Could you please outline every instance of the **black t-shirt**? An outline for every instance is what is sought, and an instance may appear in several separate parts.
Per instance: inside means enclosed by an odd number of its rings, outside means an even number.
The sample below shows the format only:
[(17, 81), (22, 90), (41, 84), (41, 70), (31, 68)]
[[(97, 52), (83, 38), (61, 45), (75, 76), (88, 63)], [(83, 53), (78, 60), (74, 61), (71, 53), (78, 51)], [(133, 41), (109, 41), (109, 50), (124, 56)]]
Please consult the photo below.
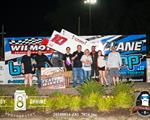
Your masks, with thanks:
[(97, 52), (93, 53), (91, 52), (90, 54), (92, 58), (92, 62), (93, 60), (92, 65), (92, 66), (96, 66), (97, 64), (98, 53)]
[(22, 61), (21, 61), (24, 65), (24, 69), (25, 73), (31, 73), (32, 71), (32, 66), (33, 68), (32, 63), (32, 57), (30, 56), (25, 55), (22, 57)]
[(73, 67), (82, 67), (81, 57), (83, 56), (83, 52), (81, 50), (80, 54), (78, 51), (76, 51), (73, 53), (73, 57), (77, 54), (78, 55), (73, 61)]
[(38, 55), (38, 53), (35, 57), (35, 60), (37, 64), (36, 66), (39, 70), (41, 67), (45, 67), (45, 63), (48, 63), (51, 67), (52, 65), (47, 56), (43, 54), (42, 55)]
[(64, 54), (63, 57), (63, 61), (64, 59), (65, 66), (67, 70), (67, 71), (71, 71), (72, 69), (72, 64), (71, 57), (72, 59), (72, 54)]

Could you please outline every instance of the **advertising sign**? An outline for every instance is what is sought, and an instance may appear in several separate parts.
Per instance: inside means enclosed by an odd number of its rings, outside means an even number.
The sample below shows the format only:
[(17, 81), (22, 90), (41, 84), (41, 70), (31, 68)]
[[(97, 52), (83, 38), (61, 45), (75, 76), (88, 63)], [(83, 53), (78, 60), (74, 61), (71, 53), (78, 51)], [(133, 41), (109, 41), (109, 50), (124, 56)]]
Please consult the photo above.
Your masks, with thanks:
[[(50, 37), (17, 37), (7, 37), (9, 38), (5, 38), (5, 79), (3, 79), (6, 84), (13, 84), (24, 83), (24, 75), (22, 73), (21, 62), (22, 56), (26, 54), (27, 50), (30, 49), (32, 53), (37, 53), (37, 52), (39, 49), (45, 53), (50, 59), (53, 52), (54, 51), (50, 48), (46, 46), (47, 42)], [(34, 74), (33, 79), (33, 81), (37, 82), (37, 78)]]
[[(114, 46), (116, 47), (116, 51), (120, 53), (122, 59), (123, 65), (120, 70), (121, 79), (127, 81), (125, 80), (132, 81), (146, 81), (146, 36), (145, 34), (131, 35), (105, 35), (87, 36), (78, 36), (66, 30), (62, 29), (61, 32), (62, 33), (54, 32), (52, 36), (55, 36), (55, 34), (63, 35), (66, 39), (64, 44), (61, 44), (61, 48), (60, 46), (57, 46), (53, 47), (57, 50), (59, 49), (56, 47), (59, 47), (61, 53), (65, 53), (65, 48), (69, 46), (72, 50), (73, 53), (76, 49), (76, 45), (79, 43), (75, 44), (75, 41), (77, 41), (84, 44), (81, 44), (83, 48), (87, 48), (90, 50), (91, 50), (91, 46), (96, 46), (96, 50), (102, 50), (102, 53), (107, 57), (108, 55), (111, 51), (111, 47)], [(56, 43), (52, 42), (50, 43), (54, 44)], [(83, 51), (85, 50), (83, 49), (82, 49)], [(71, 41), (70, 43), (68, 42)]]
[(150, 58), (147, 58), (147, 82), (150, 82)]
[(26, 110), (26, 94), (24, 90), (16, 90), (15, 94), (14, 95), (14, 102), (15, 100), (14, 105), (14, 109), (15, 111), (19, 111)]
[(150, 82), (150, 58), (147, 58), (147, 82)]
[(1, 84), (4, 83), (5, 77), (5, 61), (0, 61), (0, 82)]
[(137, 111), (138, 115), (140, 115), (142, 117), (150, 117), (150, 95), (148, 91), (142, 91), (137, 97), (135, 106), (133, 108), (134, 111)]
[(28, 48), (29, 49), (30, 49), (32, 53), (37, 53), (38, 49), (42, 50), (44, 53), (51, 53), (52, 51), (50, 50), (53, 50), (48, 47), (44, 45), (47, 44), (49, 38), (24, 38), (26, 39), (11, 40), (9, 40), (10, 50), (11, 48), (11, 54), (25, 54)]
[[(17, 37), (13, 37), (5, 38), (5, 78), (3, 77), (1, 73), (1, 78), (3, 79), (3, 83), (9, 84), (12, 83), (12, 84), (17, 83), (23, 83), (24, 81), (24, 77), (21, 72), (21, 59), (22, 57), (26, 52), (29, 47), (33, 53), (36, 53), (38, 49), (41, 49), (48, 57), (54, 59), (54, 55), (52, 58), (53, 48), (55, 52), (59, 52), (63, 55), (66, 51), (66, 47), (70, 47), (71, 49), (71, 53), (77, 50), (76, 46), (80, 44), (81, 45), (83, 49), (82, 48), (83, 52), (85, 48), (87, 48), (91, 51), (91, 46), (94, 45), (96, 46), (96, 50), (102, 50), (104, 55), (107, 57), (108, 55), (111, 51), (110, 50), (111, 46), (116, 46), (116, 50), (120, 53), (122, 58), (123, 64), (120, 71), (121, 77), (122, 80), (137, 81), (145, 81), (146, 79), (146, 35), (144, 34), (132, 35), (107, 35), (85, 36), (78, 36), (74, 34), (63, 29), (62, 29), (61, 33), (60, 33), (56, 31), (53, 32), (52, 37)], [(37, 79), (35, 75), (33, 81), (36, 81)], [(57, 67), (61, 67), (61, 63), (59, 66), (54, 66)], [(55, 59), (54, 62), (56, 61)]]
[(42, 87), (44, 89), (58, 89), (65, 88), (65, 83), (64, 72), (64, 68), (62, 67), (54, 67), (50, 68), (45, 68), (41, 69), (41, 73)]
[(111, 52), (110, 48), (113, 46), (115, 46), (117, 51), (121, 54), (121, 57), (123, 62), (123, 66), (122, 66), (120, 71), (121, 77), (122, 80), (137, 81), (145, 81), (146, 79), (146, 35), (144, 34), (140, 34), (138, 35), (105, 35), (93, 36), (87, 37), (89, 36), (83, 36), (85, 39), (90, 40), (91, 43), (96, 43), (97, 45), (97, 50), (102, 50), (104, 55), (107, 56)]

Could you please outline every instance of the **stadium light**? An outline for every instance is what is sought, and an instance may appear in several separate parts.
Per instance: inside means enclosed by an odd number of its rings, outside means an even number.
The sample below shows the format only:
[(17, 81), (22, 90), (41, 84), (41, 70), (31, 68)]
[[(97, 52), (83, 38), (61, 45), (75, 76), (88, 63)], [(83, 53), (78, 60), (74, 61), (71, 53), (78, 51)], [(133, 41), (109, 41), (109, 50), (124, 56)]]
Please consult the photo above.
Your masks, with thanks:
[(97, 0), (85, 0), (84, 3), (87, 4), (96, 4)]

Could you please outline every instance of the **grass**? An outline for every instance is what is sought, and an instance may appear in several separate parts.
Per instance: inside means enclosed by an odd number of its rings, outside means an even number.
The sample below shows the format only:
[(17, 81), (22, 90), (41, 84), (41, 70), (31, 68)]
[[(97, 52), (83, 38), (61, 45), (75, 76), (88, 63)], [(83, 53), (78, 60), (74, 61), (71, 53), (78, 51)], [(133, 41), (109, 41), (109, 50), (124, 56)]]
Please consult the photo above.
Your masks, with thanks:
[(105, 90), (103, 86), (98, 83), (98, 82), (94, 80), (90, 80), (88, 81), (77, 88), (77, 89), (79, 92), (81, 96), (88, 96), (93, 93), (96, 93), (100, 95), (104, 95), (105, 94)]
[(25, 90), (26, 94), (29, 96), (37, 96), (38, 94), (38, 92), (36, 86), (29, 86), (25, 87), (24, 85), (19, 85), (18, 87), (17, 85), (17, 90)]

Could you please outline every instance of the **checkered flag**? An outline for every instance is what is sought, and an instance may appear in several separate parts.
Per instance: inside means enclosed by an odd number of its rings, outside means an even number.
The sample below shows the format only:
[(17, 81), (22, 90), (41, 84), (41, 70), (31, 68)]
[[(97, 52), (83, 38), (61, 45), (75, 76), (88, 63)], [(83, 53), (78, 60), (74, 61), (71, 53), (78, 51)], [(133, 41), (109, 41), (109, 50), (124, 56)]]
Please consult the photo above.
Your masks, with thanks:
[(10, 40), (9, 43), (11, 45), (40, 45), (42, 41), (42, 39), (40, 38), (27, 38), (29, 39), (19, 40)]

